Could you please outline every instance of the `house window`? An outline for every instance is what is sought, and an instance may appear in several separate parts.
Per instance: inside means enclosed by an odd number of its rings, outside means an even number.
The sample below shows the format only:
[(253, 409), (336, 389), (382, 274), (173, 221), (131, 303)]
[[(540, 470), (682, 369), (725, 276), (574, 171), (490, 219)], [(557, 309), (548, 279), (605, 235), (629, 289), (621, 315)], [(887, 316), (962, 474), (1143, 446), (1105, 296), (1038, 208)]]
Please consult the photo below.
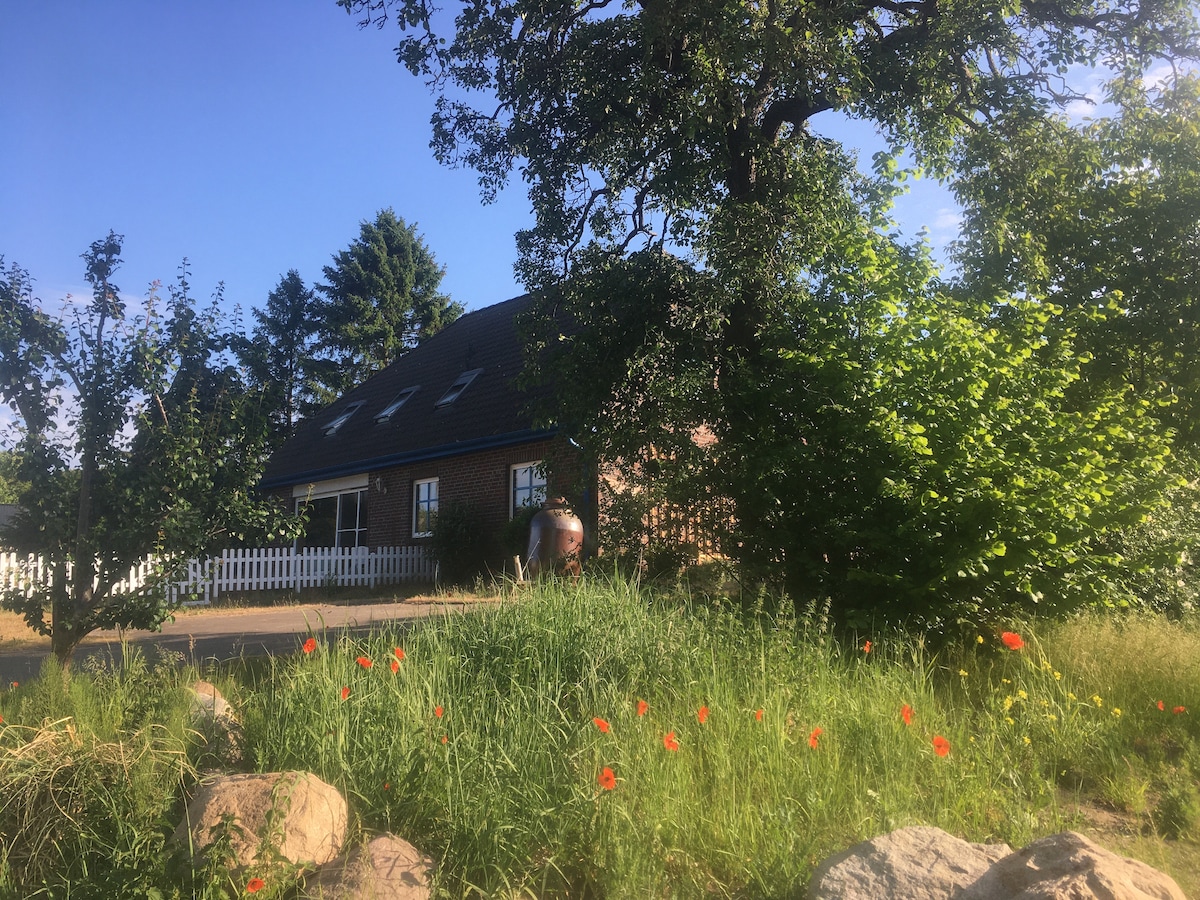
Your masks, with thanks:
[(403, 406), (405, 402), (415, 394), (419, 388), (419, 385), (406, 388), (400, 392), (390, 404), (386, 407), (374, 418), (377, 423), (386, 422)]
[(483, 370), (481, 369), (475, 369), (462, 373), (435, 405), (437, 409), (446, 406), (454, 402)]
[(323, 432), (325, 436), (330, 436), (336, 433), (353, 415), (364, 404), (361, 402), (357, 402), (349, 405), (335, 418), (323, 427)]
[(336, 543), (336, 547), (357, 547), (366, 546), (367, 532), (367, 490), (338, 495), (338, 513)]
[(543, 467), (540, 461), (512, 466), (510, 472), (510, 519), (524, 506), (539, 506), (545, 501), (547, 484)]
[(307, 520), (304, 536), (298, 543), (300, 547), (355, 547), (367, 545), (367, 490), (361, 489), (328, 496), (312, 498), (296, 498), (296, 511), (307, 513)]
[(414, 504), (413, 537), (429, 537), (432, 533), (433, 525), (438, 509), (438, 478), (419, 480), (414, 483)]

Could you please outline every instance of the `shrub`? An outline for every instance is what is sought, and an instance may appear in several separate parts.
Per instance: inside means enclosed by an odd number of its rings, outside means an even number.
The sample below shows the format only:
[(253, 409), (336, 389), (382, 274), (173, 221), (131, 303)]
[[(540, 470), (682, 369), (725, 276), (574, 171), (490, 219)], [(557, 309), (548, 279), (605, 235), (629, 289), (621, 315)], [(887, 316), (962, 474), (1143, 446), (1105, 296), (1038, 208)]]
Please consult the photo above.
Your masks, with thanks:
[(493, 539), (475, 507), (468, 503), (454, 503), (440, 509), (434, 521), (430, 546), (439, 566), (439, 580), (445, 584), (456, 585), (468, 584), (486, 572), (490, 562), (494, 560)]

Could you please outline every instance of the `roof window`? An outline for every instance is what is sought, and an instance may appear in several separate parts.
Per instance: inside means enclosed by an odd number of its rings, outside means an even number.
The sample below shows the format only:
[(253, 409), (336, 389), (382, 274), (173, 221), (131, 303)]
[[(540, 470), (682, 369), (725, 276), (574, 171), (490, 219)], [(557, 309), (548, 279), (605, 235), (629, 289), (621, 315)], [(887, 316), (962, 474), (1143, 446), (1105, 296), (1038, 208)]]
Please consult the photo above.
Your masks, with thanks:
[(388, 421), (404, 404), (411, 397), (419, 390), (419, 385), (405, 388), (393, 399), (391, 403), (375, 416), (375, 422), (380, 423)]
[(436, 402), (435, 407), (440, 408), (446, 406), (454, 402), (484, 369), (473, 369), (461, 374), (442, 397)]
[(335, 418), (323, 427), (323, 432), (325, 436), (330, 436), (336, 433), (353, 415), (357, 410), (363, 406), (363, 401), (350, 404)]

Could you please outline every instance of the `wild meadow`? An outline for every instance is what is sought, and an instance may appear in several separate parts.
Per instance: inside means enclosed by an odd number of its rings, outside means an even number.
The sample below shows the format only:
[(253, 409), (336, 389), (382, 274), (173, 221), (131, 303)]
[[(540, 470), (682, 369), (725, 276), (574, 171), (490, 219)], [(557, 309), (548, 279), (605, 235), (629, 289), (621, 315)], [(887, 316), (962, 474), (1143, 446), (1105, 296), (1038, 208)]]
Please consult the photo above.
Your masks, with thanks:
[[(186, 722), (189, 682), (202, 674), (217, 684), (242, 716), (251, 770), (310, 769), (346, 794), (360, 836), (389, 830), (413, 842), (437, 863), (436, 892), (448, 897), (802, 897), (816, 864), (857, 841), (908, 824), (932, 824), (972, 841), (1022, 843), (1067, 827), (1090, 832), (1105, 845), (1170, 872), (1188, 893), (1200, 892), (1200, 721), (1200, 626), (1194, 621), (1089, 614), (1060, 623), (1006, 623), (937, 649), (905, 633), (839, 634), (819, 613), (767, 620), (677, 597), (662, 598), (625, 581), (600, 579), (542, 585), (483, 611), (451, 615), (413, 630), (381, 629), (359, 639), (319, 630), (293, 654), (205, 671), (129, 657), (120, 671), (82, 671), (65, 682), (55, 673), (0, 692), (0, 897), (242, 897), (250, 874), (190, 867), (173, 855), (168, 841), (202, 761)], [(268, 881), (257, 897), (286, 897), (290, 885)]]

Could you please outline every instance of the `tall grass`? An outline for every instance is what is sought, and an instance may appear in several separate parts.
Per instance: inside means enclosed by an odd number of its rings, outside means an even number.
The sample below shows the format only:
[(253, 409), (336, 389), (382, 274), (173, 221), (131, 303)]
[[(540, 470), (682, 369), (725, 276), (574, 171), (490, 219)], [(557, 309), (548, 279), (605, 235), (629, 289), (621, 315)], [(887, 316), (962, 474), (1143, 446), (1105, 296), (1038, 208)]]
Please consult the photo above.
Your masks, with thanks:
[[(1085, 660), (1072, 630), (1048, 631), (1052, 643), (1005, 651), (993, 635), (951, 654), (931, 655), (915, 637), (877, 635), (869, 653), (836, 641), (815, 622), (751, 624), (720, 610), (660, 608), (622, 581), (547, 586), (515, 603), (409, 634), (385, 631), (295, 660), (279, 660), (249, 695), (248, 731), (263, 769), (311, 768), (352, 795), (367, 827), (397, 830), (441, 861), (443, 885), (452, 893), (644, 896), (649, 894), (777, 896), (801, 893), (817, 860), (862, 837), (912, 823), (932, 823), (970, 839), (1020, 844), (1061, 824), (1057, 786), (1080, 783), (1093, 765), (1113, 772), (1138, 739), (1131, 726), (1153, 707), (1135, 688), (1093, 682), (1091, 672), (1050, 661), (1052, 651)], [(1181, 668), (1174, 693), (1195, 696), (1200, 680)], [(1161, 734), (1191, 721), (1168, 714), (1153, 723)], [(596, 780), (606, 766), (613, 770), (617, 787), (607, 791)], [(938, 757), (933, 737), (949, 740), (950, 754)], [(405, 656), (394, 675), (388, 665), (398, 646)], [(676, 752), (663, 746), (670, 731), (680, 744)], [(900, 718), (905, 704), (913, 710), (911, 725)], [(1126, 671), (1118, 684), (1139, 683)]]
[(174, 666), (151, 668), (136, 651), (128, 651), (119, 673), (95, 669), (67, 679), (51, 661), (36, 682), (3, 698), (4, 725), (0, 727), (0, 896), (18, 898), (69, 896), (86, 897), (140, 896), (139, 885), (153, 884), (154, 872), (162, 873), (168, 824), (185, 783), (191, 776), (184, 715), (187, 708)]
[[(1067, 802), (1080, 795), (1124, 809), (1150, 827), (1187, 842), (1200, 816), (1188, 806), (1200, 768), (1200, 733), (1190, 707), (1200, 705), (1200, 630), (1145, 618), (1121, 623), (1100, 616), (1021, 629), (1026, 646), (1011, 652), (990, 632), (962, 647), (930, 652), (917, 635), (878, 634), (851, 642), (837, 638), (817, 615), (798, 621), (749, 621), (723, 609), (663, 604), (623, 581), (583, 581), (576, 585), (550, 583), (486, 611), (448, 617), (412, 631), (384, 628), (364, 638), (318, 633), (315, 649), (217, 677), (243, 718), (253, 767), (263, 770), (309, 769), (344, 791), (363, 831), (392, 830), (436, 859), (438, 888), (449, 896), (801, 897), (816, 863), (857, 840), (908, 824), (934, 824), (967, 839), (1021, 844), (1072, 822)], [(22, 725), (0, 735), (0, 830), (43, 862), (110, 845), (132, 857), (153, 852), (174, 824), (166, 795), (190, 778), (176, 744), (151, 735), (179, 733), (181, 674), (164, 675), (156, 688), (134, 670), (125, 675), (78, 675), (67, 689), (42, 683), (0, 697), (0, 713)], [(132, 771), (115, 801), (143, 811), (125, 817), (145, 840), (73, 837), (56, 848), (26, 831), (7, 796), (36, 790), (37, 775), (17, 757), (70, 716), (76, 734), (145, 751), (153, 786)], [(147, 864), (141, 878), (165, 896), (219, 896), (219, 879)], [(949, 753), (938, 755), (934, 737), (948, 741)], [(109, 766), (108, 784), (125, 777)]]

